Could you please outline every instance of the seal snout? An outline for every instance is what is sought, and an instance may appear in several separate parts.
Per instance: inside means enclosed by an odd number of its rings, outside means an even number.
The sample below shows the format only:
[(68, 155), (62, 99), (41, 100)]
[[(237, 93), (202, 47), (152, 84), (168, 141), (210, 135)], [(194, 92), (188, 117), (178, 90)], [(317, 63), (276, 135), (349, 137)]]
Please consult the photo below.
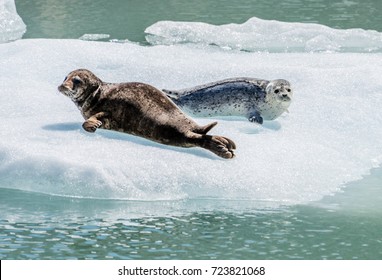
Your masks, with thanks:
[(59, 85), (57, 89), (58, 89), (59, 92), (66, 95), (66, 91), (68, 91), (68, 89), (62, 84), (60, 85)]
[(59, 86), (58, 87), (58, 91), (63, 94), (67, 96), (69, 96), (71, 92), (71, 89), (66, 86), (65, 85), (64, 83)]
[(61, 92), (65, 91), (65, 88), (63, 84), (62, 83), (59, 87), (58, 85), (58, 91)]
[(291, 99), (291, 98), (288, 92), (283, 92), (281, 95), (281, 99), (284, 101), (290, 101)]

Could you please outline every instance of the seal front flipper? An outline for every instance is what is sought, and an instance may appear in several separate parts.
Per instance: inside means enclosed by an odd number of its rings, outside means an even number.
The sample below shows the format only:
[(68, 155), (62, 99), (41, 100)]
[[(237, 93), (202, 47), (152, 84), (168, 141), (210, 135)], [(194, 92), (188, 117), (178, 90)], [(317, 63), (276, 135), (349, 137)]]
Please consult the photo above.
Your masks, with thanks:
[(95, 132), (97, 128), (101, 127), (103, 123), (98, 119), (100, 119), (106, 116), (106, 114), (105, 112), (101, 112), (92, 116), (85, 121), (82, 125), (83, 129), (87, 131), (93, 133)]
[(251, 122), (260, 123), (258, 124), (263, 124), (263, 119), (260, 114), (256, 111), (255, 112), (251, 112), (248, 117), (248, 120)]

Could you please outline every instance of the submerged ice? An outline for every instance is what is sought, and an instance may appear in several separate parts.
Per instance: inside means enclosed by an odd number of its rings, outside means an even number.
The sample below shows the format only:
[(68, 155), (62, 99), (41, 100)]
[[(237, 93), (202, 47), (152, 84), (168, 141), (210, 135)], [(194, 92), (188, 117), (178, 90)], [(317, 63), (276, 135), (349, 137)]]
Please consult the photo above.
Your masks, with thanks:
[(17, 13), (14, 1), (12, 0), (0, 0), (0, 43), (4, 43), (10, 41), (16, 40), (21, 38), (26, 31), (26, 27), (23, 21)]
[(306, 23), (296, 23), (282, 22), (274, 20), (264, 20), (254, 17), (242, 24), (233, 24), (216, 25), (199, 22), (184, 22), (162, 21), (156, 23), (146, 29), (146, 40), (153, 45), (163, 44), (167, 45), (191, 43), (201, 45), (216, 45), (225, 49), (230, 49), (250, 51), (291, 52), (320, 52), (324, 51), (337, 52), (382, 52), (382, 33), (373, 30), (353, 29), (341, 30), (318, 24)]
[[(0, 188), (14, 188), (63, 196), (145, 200), (176, 200), (186, 198), (240, 199), (272, 202), (277, 204), (309, 202), (338, 191), (345, 183), (359, 179), (382, 162), (382, 130), (380, 126), (382, 119), (382, 79), (382, 54), (320, 53), (290, 54), (227, 52), (211, 47), (197, 48), (190, 46), (162, 46), (146, 47), (128, 43), (121, 44), (75, 40), (21, 40), (0, 45), (1, 121), (0, 140)], [(112, 82), (133, 81), (145, 82), (160, 88), (183, 88), (231, 77), (244, 76), (268, 79), (285, 78), (293, 84), (295, 98), (287, 113), (275, 121), (265, 122), (263, 126), (257, 126), (243, 118), (223, 118), (210, 133), (229, 137), (237, 143), (237, 157), (232, 160), (223, 160), (206, 151), (196, 148), (187, 149), (166, 146), (125, 134), (101, 130), (93, 134), (85, 133), (80, 126), (83, 120), (78, 110), (70, 100), (58, 93), (57, 88), (68, 72), (77, 68), (88, 68), (104, 80)], [(199, 124), (207, 124), (215, 119), (195, 119)]]

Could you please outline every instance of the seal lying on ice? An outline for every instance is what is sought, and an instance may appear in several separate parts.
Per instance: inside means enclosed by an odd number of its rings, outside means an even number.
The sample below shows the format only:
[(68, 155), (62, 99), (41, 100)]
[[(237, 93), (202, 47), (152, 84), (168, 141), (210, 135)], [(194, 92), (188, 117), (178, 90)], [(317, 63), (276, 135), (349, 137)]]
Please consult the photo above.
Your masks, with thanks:
[(287, 110), (292, 100), (293, 92), (290, 84), (288, 81), (281, 79), (271, 81), (252, 78), (233, 78), (219, 81), (181, 90), (163, 90), (179, 107), (187, 113), (199, 117), (228, 116), (244, 116), (250, 121), (262, 124), (264, 120), (274, 120)]
[(141, 83), (105, 83), (88, 70), (84, 69), (78, 69), (68, 74), (64, 81), (58, 88), (60, 92), (69, 97), (77, 106), (85, 119), (82, 127), (89, 132), (95, 132), (96, 128), (101, 128), (123, 132), (146, 138), (163, 144), (184, 147), (201, 147), (207, 149), (221, 157), (229, 159), (234, 157), (235, 142), (225, 137), (209, 135), (206, 133), (218, 123), (216, 121), (203, 127), (197, 124), (183, 113), (164, 93), (150, 85)]

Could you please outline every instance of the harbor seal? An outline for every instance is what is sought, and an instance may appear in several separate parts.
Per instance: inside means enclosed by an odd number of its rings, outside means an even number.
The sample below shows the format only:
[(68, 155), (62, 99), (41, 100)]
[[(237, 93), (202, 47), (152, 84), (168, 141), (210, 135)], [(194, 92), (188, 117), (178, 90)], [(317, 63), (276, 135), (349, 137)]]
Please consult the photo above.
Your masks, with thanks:
[(206, 133), (218, 123), (214, 122), (204, 126), (200, 126), (187, 116), (161, 91), (150, 85), (136, 82), (126, 83), (108, 83), (104, 82), (87, 69), (79, 69), (70, 72), (58, 89), (63, 94), (69, 97), (77, 106), (85, 119), (82, 127), (89, 132), (95, 132), (99, 128), (123, 132), (146, 138), (163, 144), (182, 147), (202, 147), (223, 158), (229, 159), (234, 157), (235, 142), (225, 137), (209, 135)]
[(250, 121), (262, 124), (264, 120), (274, 120), (287, 110), (292, 100), (293, 92), (290, 84), (288, 81), (281, 79), (271, 81), (252, 78), (231, 78), (186, 89), (180, 90), (162, 90), (184, 111), (193, 116), (202, 117), (225, 116), (244, 116)]

